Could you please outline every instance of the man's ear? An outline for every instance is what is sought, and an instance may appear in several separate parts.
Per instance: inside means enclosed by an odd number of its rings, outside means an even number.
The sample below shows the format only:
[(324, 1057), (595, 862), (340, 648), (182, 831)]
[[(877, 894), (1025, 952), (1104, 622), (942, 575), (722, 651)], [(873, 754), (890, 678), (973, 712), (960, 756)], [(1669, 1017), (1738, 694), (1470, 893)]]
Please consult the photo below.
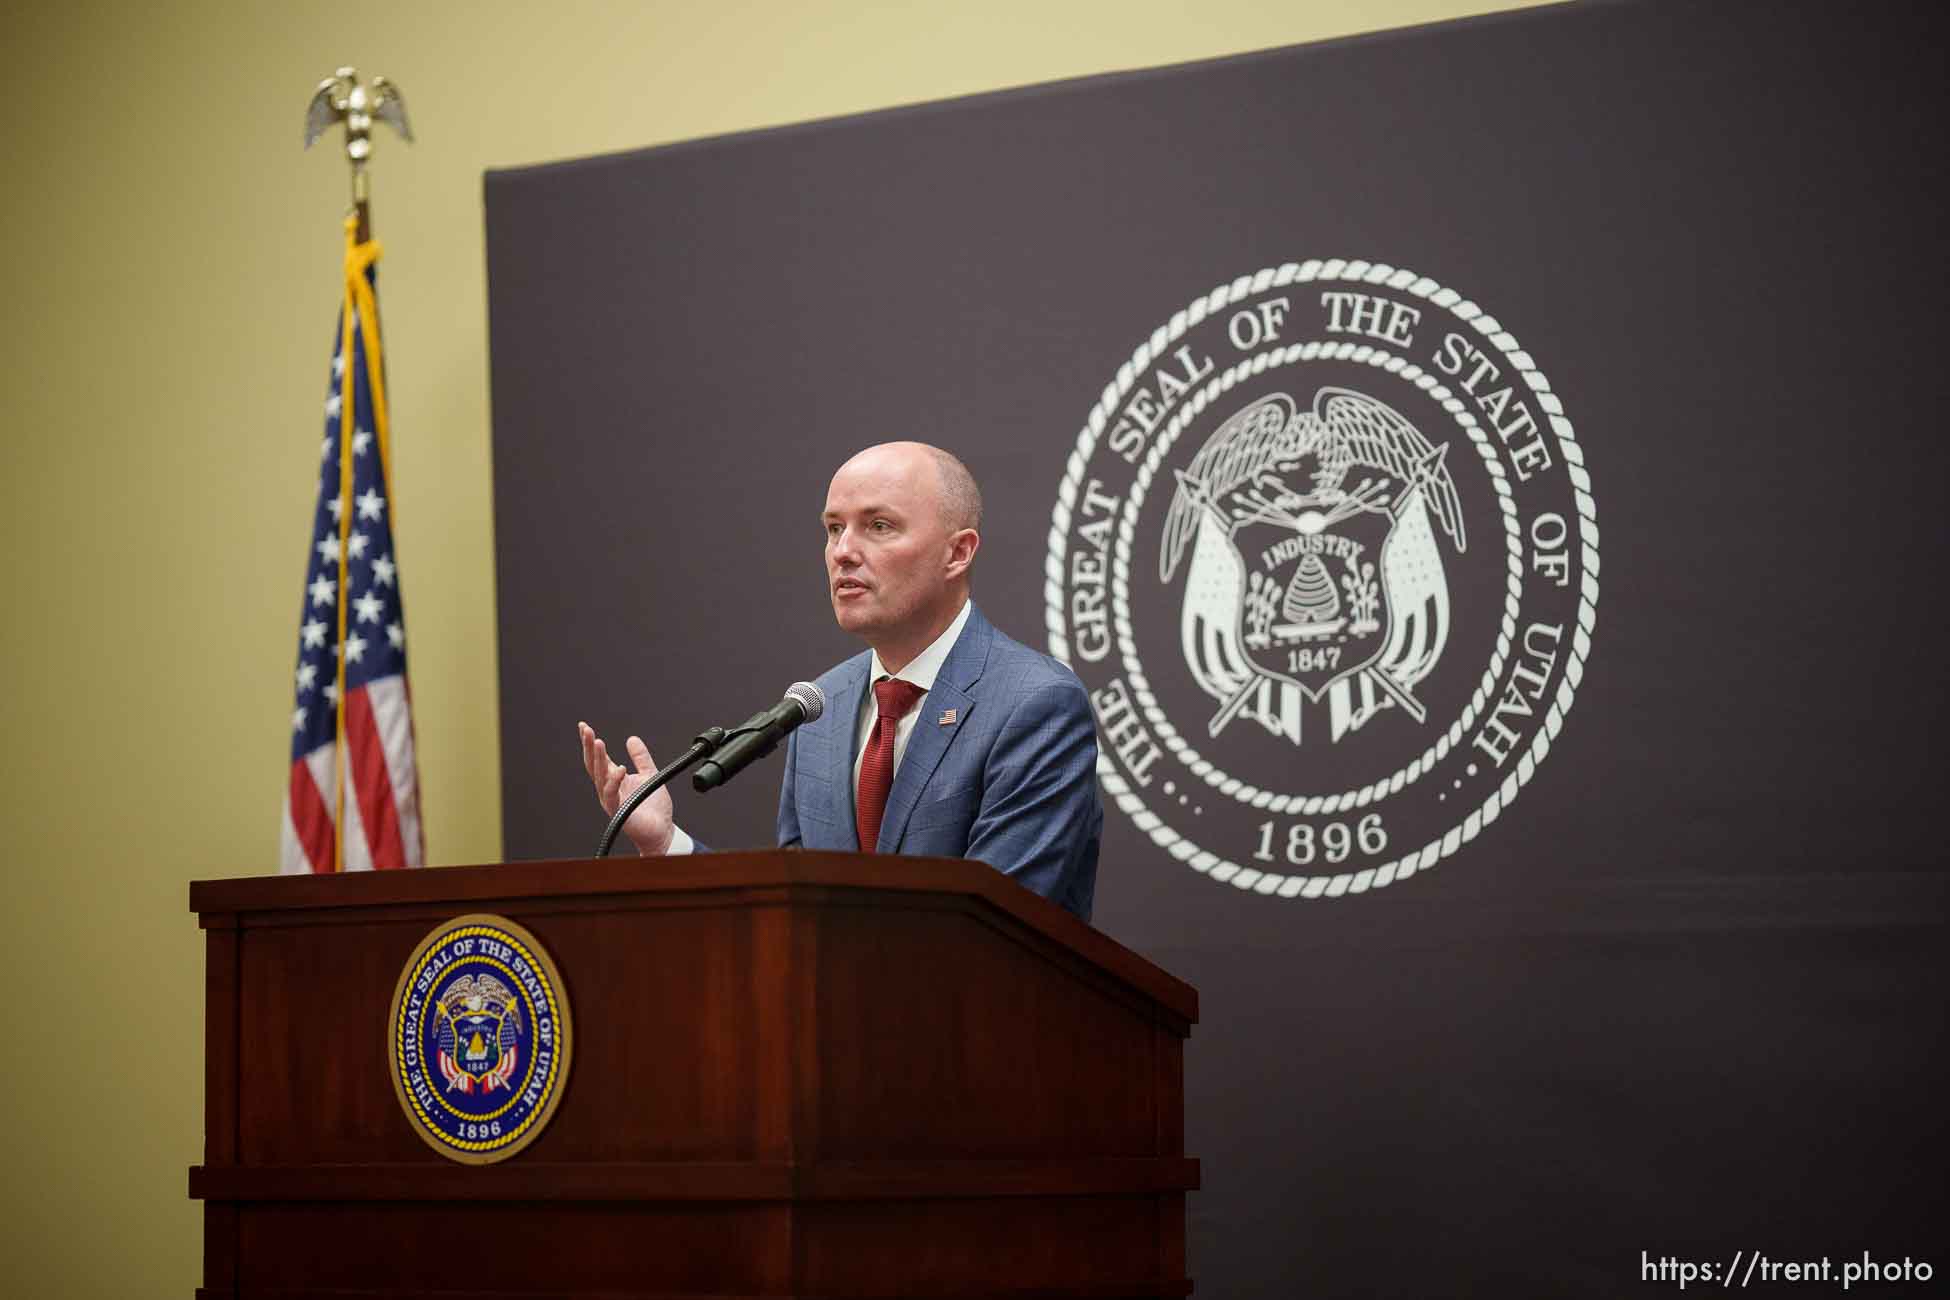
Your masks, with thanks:
[(973, 529), (962, 529), (951, 535), (948, 548), (945, 576), (951, 580), (963, 576), (972, 563), (980, 545), (980, 535)]

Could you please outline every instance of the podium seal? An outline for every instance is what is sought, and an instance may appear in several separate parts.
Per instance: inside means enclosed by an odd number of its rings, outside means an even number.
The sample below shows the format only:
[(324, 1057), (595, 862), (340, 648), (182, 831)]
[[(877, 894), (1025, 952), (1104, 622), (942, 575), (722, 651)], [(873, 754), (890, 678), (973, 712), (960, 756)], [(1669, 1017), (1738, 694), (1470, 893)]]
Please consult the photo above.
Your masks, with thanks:
[(545, 1129), (566, 1085), (572, 1049), (571, 1013), (561, 976), (541, 944), (522, 926), (498, 916), (474, 913), (441, 924), (419, 944), (398, 979), (389, 1022), (389, 1058), (395, 1092), (415, 1132), (435, 1150), (458, 1163), (485, 1164), (507, 1159), (526, 1147)]

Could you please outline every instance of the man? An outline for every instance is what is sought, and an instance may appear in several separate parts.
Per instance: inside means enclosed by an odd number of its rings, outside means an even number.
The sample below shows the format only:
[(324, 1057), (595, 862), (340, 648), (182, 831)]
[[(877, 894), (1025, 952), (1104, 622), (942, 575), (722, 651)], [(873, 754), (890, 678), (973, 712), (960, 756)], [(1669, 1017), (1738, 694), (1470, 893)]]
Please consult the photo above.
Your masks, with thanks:
[[(969, 571), (980, 545), (981, 496), (960, 460), (925, 443), (897, 442), (869, 448), (849, 460), (832, 479), (823, 515), (829, 594), (838, 625), (864, 639), (870, 648), (817, 679), (828, 703), (823, 717), (796, 730), (787, 745), (777, 830), (781, 846), (963, 857), (984, 861), (1086, 920), (1091, 913), (1102, 822), (1095, 772), (1097, 749), (1090, 700), (1073, 672), (993, 629), (970, 599)], [(578, 723), (583, 761), (606, 813), (658, 770), (641, 738), (626, 741), (634, 773), (614, 762), (590, 726)], [(675, 825), (672, 799), (663, 789), (635, 810), (624, 829), (642, 856), (686, 853), (698, 846)]]

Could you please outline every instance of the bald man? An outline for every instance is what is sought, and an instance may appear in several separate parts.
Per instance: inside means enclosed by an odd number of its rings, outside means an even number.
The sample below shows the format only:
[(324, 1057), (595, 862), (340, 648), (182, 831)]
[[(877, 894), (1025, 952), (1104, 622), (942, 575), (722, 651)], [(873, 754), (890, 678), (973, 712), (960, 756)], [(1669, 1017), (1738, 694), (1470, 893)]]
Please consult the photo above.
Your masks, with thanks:
[[(1095, 774), (1097, 747), (1089, 699), (1070, 669), (1000, 633), (970, 599), (970, 570), (980, 546), (981, 498), (973, 478), (957, 458), (925, 443), (895, 442), (868, 448), (845, 463), (832, 479), (822, 515), (829, 594), (837, 623), (870, 647), (817, 679), (829, 705), (821, 718), (794, 731), (787, 747), (777, 830), (779, 845), (979, 859), (1086, 920), (1090, 919), (1103, 818)], [(658, 769), (638, 736), (626, 741), (633, 772), (612, 761), (600, 736), (578, 723), (584, 765), (607, 814)], [(692, 852), (699, 847), (675, 823), (673, 801), (666, 789), (645, 800), (624, 830), (645, 857)]]

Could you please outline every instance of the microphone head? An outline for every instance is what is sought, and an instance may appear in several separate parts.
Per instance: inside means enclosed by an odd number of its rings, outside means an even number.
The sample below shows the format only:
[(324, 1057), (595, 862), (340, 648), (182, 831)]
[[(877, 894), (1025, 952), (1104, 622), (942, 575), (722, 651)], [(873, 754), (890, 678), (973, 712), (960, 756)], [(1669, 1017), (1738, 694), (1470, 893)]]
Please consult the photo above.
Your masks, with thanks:
[(789, 686), (785, 693), (785, 698), (798, 702), (804, 714), (803, 724), (815, 721), (823, 714), (826, 701), (823, 693), (818, 686), (811, 682), (801, 681)]

